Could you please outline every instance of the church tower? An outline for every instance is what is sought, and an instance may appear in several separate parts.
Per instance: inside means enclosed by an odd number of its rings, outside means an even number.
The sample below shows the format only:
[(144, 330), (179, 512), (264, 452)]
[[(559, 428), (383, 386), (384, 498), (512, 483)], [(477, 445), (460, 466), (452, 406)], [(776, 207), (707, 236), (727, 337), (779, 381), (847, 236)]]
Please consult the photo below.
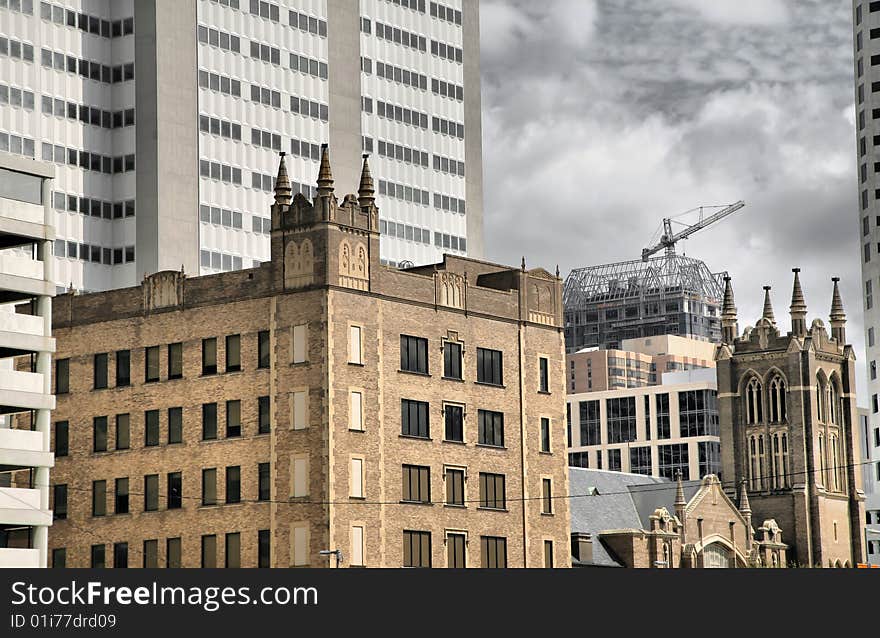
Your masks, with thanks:
[(738, 335), (731, 282), (726, 281), (726, 331), (716, 354), (723, 477), (726, 490), (732, 498), (740, 488), (740, 499), (746, 498), (754, 521), (776, 519), (791, 545), (789, 562), (804, 566), (851, 566), (866, 559), (862, 531), (865, 520), (858, 444), (854, 357), (852, 347), (844, 342), (846, 318), (837, 283), (834, 278), (829, 333), (821, 318), (807, 324), (807, 307), (797, 268), (794, 272), (794, 282), (790, 308), (791, 332), (781, 334), (772, 311), (769, 286), (764, 288), (764, 310), (754, 327), (746, 327), (742, 335)]

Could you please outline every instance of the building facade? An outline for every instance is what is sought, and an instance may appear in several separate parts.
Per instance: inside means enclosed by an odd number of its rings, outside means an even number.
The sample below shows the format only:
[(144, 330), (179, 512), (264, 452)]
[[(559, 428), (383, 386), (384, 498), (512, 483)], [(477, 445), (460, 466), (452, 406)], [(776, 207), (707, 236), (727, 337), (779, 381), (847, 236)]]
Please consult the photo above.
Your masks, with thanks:
[(638, 475), (572, 468), (570, 479), (573, 493), (586, 496), (572, 500), (572, 545), (573, 565), (577, 567), (621, 567), (647, 569), (786, 567), (788, 546), (783, 542), (782, 531), (774, 519), (764, 520), (757, 530), (753, 527), (752, 513), (747, 494), (742, 492), (736, 505), (726, 494), (718, 477), (710, 474), (698, 481), (684, 481), (679, 477), (676, 482)]
[(568, 389), (570, 393), (578, 393), (650, 386), (661, 384), (664, 373), (714, 367), (715, 345), (711, 342), (671, 335), (660, 335), (653, 337), (624, 340), (619, 350), (600, 350), (596, 348), (589, 348), (567, 355)]
[(410, 1), (370, 0), (23, 0), (0, 5), (0, 150), (55, 163), (57, 171), (53, 204), (57, 217), (57, 282), (81, 290), (101, 290), (136, 285), (144, 274), (183, 267), (187, 274), (206, 274), (250, 268), (270, 258), (270, 220), (265, 213), (271, 201), (277, 152), (287, 150), (293, 187), (310, 197), (323, 143), (328, 142), (341, 159), (335, 173), (346, 183), (356, 183), (361, 149), (372, 154), (383, 217), (380, 221), (382, 262), (434, 263), (445, 253), (480, 257), (483, 251), (479, 23), (479, 0)]
[(743, 481), (756, 519), (774, 518), (785, 531), (791, 548), (788, 559), (802, 566), (841, 567), (864, 562), (866, 552), (864, 541), (865, 512), (855, 388), (855, 357), (851, 346), (846, 343), (846, 317), (835, 277), (830, 316), (830, 335), (820, 318), (807, 325), (807, 308), (799, 278), (799, 269), (795, 269), (791, 307), (791, 332), (781, 334), (766, 294), (763, 316), (740, 336), (731, 282), (727, 278), (722, 313), (723, 342), (716, 357), (723, 474), (727, 491), (732, 494)]
[[(45, 567), (47, 563), (47, 531), (52, 522), (49, 499), (50, 469), (54, 462), (50, 448), (50, 412), (54, 405), (51, 387), (51, 357), (56, 345), (52, 336), (52, 297), (55, 291), (53, 279), (51, 188), (54, 167), (0, 152), (0, 567)], [(27, 370), (18, 370), (14, 364), (16, 357), (27, 358)], [(16, 304), (26, 304), (27, 312), (16, 313)]]
[(862, 240), (861, 260), (862, 266), (863, 300), (868, 387), (871, 403), (866, 419), (863, 449), (866, 463), (864, 474), (867, 515), (871, 532), (867, 532), (868, 559), (880, 565), (880, 398), (880, 382), (877, 375), (877, 363), (880, 358), (880, 344), (875, 333), (880, 329), (880, 316), (873, 302), (873, 291), (880, 286), (880, 189), (877, 163), (870, 160), (880, 142), (876, 128), (880, 119), (880, 102), (874, 88), (880, 77), (880, 72), (874, 62), (880, 49), (876, 36), (880, 31), (880, 6), (861, 0), (854, 0), (854, 83), (857, 127), (856, 136), (859, 171), (859, 229)]
[(313, 202), (293, 192), (282, 158), (272, 210), (272, 259), (256, 268), (195, 278), (171, 271), (148, 276), (141, 286), (103, 293), (59, 296), (54, 313), (60, 360), (69, 372), (69, 392), (60, 395), (55, 422), (55, 449), (67, 447), (68, 455), (57, 459), (54, 484), (65, 484), (67, 519), (58, 521), (49, 541), (65, 566), (333, 566), (336, 560), (319, 552), (340, 551), (340, 566), (562, 567), (570, 565), (568, 508), (558, 496), (568, 494), (564, 425), (564, 350), (561, 323), (561, 280), (542, 269), (509, 268), (448, 254), (442, 263), (399, 271), (379, 263), (379, 218), (373, 181), (365, 160), (358, 194), (337, 200), (326, 147)]
[(698, 480), (707, 475), (721, 473), (716, 383), (714, 369), (667, 374), (662, 385), (628, 389), (569, 394), (567, 398), (567, 420), (570, 466), (625, 472), (672, 479), (680, 471), (687, 480)]

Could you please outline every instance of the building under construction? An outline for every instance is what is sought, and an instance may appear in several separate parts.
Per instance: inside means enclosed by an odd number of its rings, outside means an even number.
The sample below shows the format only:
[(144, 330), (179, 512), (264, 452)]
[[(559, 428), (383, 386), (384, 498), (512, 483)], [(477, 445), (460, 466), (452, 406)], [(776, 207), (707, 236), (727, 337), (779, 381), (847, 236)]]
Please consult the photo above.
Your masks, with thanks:
[(723, 279), (727, 272), (712, 273), (703, 261), (675, 254), (675, 243), (741, 209), (746, 204), (738, 202), (706, 218), (701, 217), (699, 221), (677, 234), (672, 233), (671, 219), (664, 219), (664, 233), (657, 244), (642, 251), (642, 259), (583, 268), (572, 271), (566, 280), (564, 294), (566, 347), (569, 354), (584, 348), (619, 349), (622, 340), (668, 334), (720, 342), (720, 306), (723, 294)]

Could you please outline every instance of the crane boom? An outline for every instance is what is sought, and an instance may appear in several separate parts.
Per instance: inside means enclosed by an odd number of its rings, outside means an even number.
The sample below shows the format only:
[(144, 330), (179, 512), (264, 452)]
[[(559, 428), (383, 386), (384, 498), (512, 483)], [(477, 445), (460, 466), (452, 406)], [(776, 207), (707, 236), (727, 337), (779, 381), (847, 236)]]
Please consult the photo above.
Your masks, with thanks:
[(647, 261), (649, 257), (665, 249), (668, 255), (675, 255), (675, 244), (679, 241), (686, 239), (698, 231), (721, 220), (745, 207), (744, 200), (734, 203), (686, 228), (677, 234), (672, 233), (672, 219), (666, 217), (663, 221), (664, 232), (658, 244), (642, 250), (642, 260)]

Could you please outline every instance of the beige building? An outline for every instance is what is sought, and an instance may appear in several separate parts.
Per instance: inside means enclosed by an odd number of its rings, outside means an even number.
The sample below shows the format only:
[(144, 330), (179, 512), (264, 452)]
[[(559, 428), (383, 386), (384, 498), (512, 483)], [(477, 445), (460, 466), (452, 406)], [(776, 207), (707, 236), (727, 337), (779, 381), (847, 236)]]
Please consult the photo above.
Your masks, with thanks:
[(338, 201), (325, 147), (314, 201), (292, 193), (282, 156), (271, 214), (272, 260), (253, 269), (194, 278), (166, 271), (147, 277), (140, 286), (100, 294), (59, 296), (55, 306), (59, 397), (54, 430), (57, 458), (54, 509), (66, 512), (49, 537), (55, 566), (309, 566), (349, 566), (517, 567), (570, 566), (569, 512), (563, 496), (568, 494), (564, 420), (564, 361), (560, 279), (541, 269), (511, 268), (451, 255), (431, 266), (399, 270), (379, 264), (379, 217), (366, 160), (358, 193)]
[(762, 318), (740, 335), (730, 278), (726, 278), (722, 318), (722, 344), (717, 351), (718, 394), (723, 476), (726, 490), (732, 497), (739, 485), (745, 485), (755, 520), (774, 518), (786, 532), (790, 561), (802, 566), (845, 567), (865, 562), (865, 514), (855, 386), (855, 354), (846, 340), (846, 317), (835, 277), (830, 314), (830, 335), (821, 319), (807, 323), (807, 308), (796, 268), (790, 309), (791, 331), (783, 334), (778, 328), (767, 291)]
[(646, 387), (661, 384), (664, 373), (704, 368), (714, 368), (714, 358), (715, 344), (708, 341), (672, 335), (659, 335), (623, 340), (620, 349), (601, 350), (597, 348), (589, 348), (567, 355), (568, 391), (573, 394), (587, 392)]
[[(51, 187), (54, 171), (52, 166), (0, 152), (0, 567), (45, 567), (47, 563), (47, 533), (52, 521), (49, 500), (49, 474), (54, 462), (50, 450), (50, 412), (55, 402), (51, 389), (51, 357), (55, 347), (51, 329), (52, 299), (54, 293), (52, 244), (54, 237), (54, 223), (51, 208)], [(15, 357), (27, 357), (27, 368), (16, 370)], [(16, 304), (27, 304), (28, 315), (16, 313)]]
[(697, 480), (708, 475), (720, 473), (720, 447), (715, 370), (711, 368), (664, 374), (664, 384), (635, 388), (571, 394), (567, 395), (567, 423), (570, 467), (602, 469), (672, 479), (680, 471), (687, 480)]

